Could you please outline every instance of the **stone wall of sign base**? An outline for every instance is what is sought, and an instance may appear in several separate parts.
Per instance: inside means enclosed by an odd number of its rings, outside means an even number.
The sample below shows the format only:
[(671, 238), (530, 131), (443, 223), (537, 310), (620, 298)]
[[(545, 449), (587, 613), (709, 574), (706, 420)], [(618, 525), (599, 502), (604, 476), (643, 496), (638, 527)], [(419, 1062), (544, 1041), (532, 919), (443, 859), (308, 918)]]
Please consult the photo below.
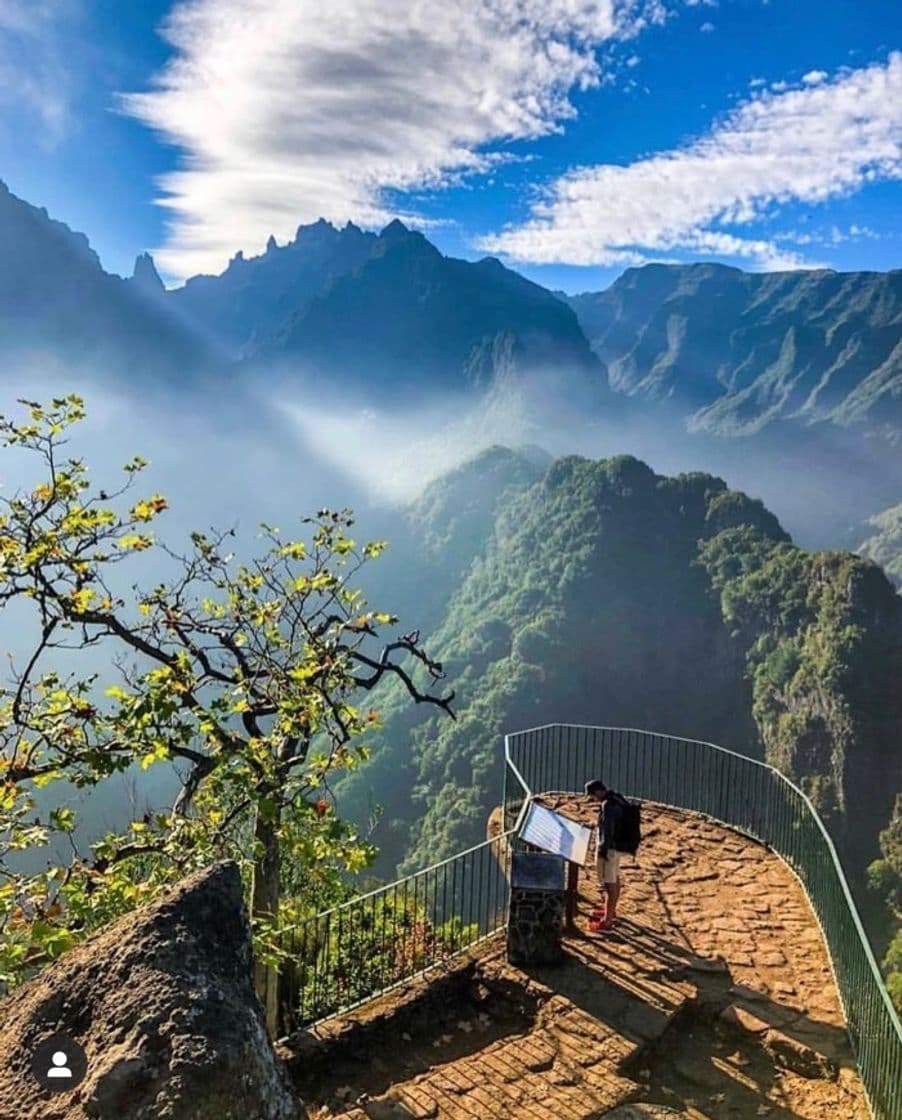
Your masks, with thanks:
[(562, 938), (566, 901), (566, 892), (562, 891), (533, 890), (525, 888), (515, 888), (511, 890), (510, 913), (507, 934), (507, 954), (509, 962), (518, 966), (534, 964), (552, 964), (560, 961), (562, 954)]

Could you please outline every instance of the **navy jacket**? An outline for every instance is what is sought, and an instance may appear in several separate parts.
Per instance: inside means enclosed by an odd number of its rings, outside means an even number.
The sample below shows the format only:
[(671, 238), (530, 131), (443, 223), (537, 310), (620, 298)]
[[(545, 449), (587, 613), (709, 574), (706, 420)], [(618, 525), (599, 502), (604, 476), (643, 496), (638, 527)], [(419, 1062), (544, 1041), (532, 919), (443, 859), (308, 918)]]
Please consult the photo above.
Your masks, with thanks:
[(619, 796), (610, 790), (608, 797), (599, 810), (597, 822), (598, 836), (598, 854), (603, 858), (607, 858), (608, 852), (616, 849), (614, 842), (620, 825), (623, 809)]

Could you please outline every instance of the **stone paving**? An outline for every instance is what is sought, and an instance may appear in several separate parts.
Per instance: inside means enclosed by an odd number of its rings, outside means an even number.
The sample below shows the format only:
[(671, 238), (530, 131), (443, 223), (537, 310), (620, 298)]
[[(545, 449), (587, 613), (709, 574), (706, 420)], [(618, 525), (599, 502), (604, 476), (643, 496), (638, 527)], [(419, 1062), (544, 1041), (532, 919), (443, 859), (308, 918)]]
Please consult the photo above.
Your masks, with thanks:
[[(648, 804), (643, 811), (645, 839), (637, 860), (623, 859), (622, 920), (614, 934), (589, 935), (585, 921), (597, 895), (592, 873), (581, 873), (578, 929), (566, 938), (563, 964), (525, 970), (507, 964), (500, 941), (487, 943), (469, 960), (455, 964), (460, 979), (414, 1020), (408, 1014), (436, 983), (427, 979), (309, 1033), (320, 1054), (315, 1063), (296, 1053), (293, 1068), (311, 1120), (540, 1120), (597, 1120), (767, 1118), (774, 1120), (863, 1120), (869, 1115), (848, 1043), (824, 945), (802, 889), (783, 863), (760, 844), (690, 814)], [(581, 799), (561, 798), (548, 803), (570, 816), (588, 821), (592, 810)]]

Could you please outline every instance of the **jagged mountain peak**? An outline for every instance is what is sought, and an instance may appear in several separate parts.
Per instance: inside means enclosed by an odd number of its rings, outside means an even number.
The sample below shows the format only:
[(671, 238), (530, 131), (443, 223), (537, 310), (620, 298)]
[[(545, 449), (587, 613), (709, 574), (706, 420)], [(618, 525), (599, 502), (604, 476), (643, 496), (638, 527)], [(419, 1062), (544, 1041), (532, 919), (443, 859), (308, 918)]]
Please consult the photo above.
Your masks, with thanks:
[(0, 242), (6, 258), (18, 258), (23, 265), (28, 264), (28, 254), (36, 252), (61, 253), (68, 257), (77, 257), (81, 263), (99, 274), (103, 272), (99, 258), (84, 234), (72, 229), (65, 223), (50, 216), (46, 208), (33, 205), (16, 196), (4, 182), (0, 195)]
[(340, 233), (333, 224), (322, 217), (311, 223), (302, 223), (297, 227), (295, 235), (294, 243), (297, 244), (312, 237), (336, 236)]
[(404, 238), (411, 234), (411, 230), (399, 219), (395, 218), (383, 228), (379, 235), (382, 240), (395, 240)]
[(399, 250), (415, 255), (434, 258), (441, 258), (442, 254), (432, 242), (421, 232), (411, 229), (398, 219), (394, 219), (378, 235), (376, 254), (387, 254)]
[(165, 291), (165, 287), (156, 268), (152, 255), (148, 252), (142, 252), (136, 258), (131, 279), (140, 289), (150, 294), (157, 295)]

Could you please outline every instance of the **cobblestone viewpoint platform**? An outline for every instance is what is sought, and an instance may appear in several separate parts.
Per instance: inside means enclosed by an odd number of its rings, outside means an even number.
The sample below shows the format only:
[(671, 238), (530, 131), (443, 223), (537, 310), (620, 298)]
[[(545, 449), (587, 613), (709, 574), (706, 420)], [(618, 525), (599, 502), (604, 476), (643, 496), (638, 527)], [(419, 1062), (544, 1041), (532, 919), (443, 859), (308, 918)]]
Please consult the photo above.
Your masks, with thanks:
[[(591, 936), (586, 929), (587, 913), (597, 897), (593, 875), (581, 873), (578, 932), (566, 939), (564, 964), (525, 971), (506, 964), (502, 939), (493, 939), (467, 957), (355, 1012), (304, 1033), (287, 1056), (311, 1120), (332, 1117), (347, 1120), (545, 1120), (633, 1120), (759, 1118), (774, 1120), (856, 1120), (869, 1114), (853, 1062), (824, 944), (801, 887), (781, 860), (756, 842), (686, 812), (649, 805), (644, 808), (645, 840), (637, 861), (624, 858), (622, 916), (617, 933)], [(580, 798), (546, 798), (550, 806), (589, 824), (593, 813)]]

